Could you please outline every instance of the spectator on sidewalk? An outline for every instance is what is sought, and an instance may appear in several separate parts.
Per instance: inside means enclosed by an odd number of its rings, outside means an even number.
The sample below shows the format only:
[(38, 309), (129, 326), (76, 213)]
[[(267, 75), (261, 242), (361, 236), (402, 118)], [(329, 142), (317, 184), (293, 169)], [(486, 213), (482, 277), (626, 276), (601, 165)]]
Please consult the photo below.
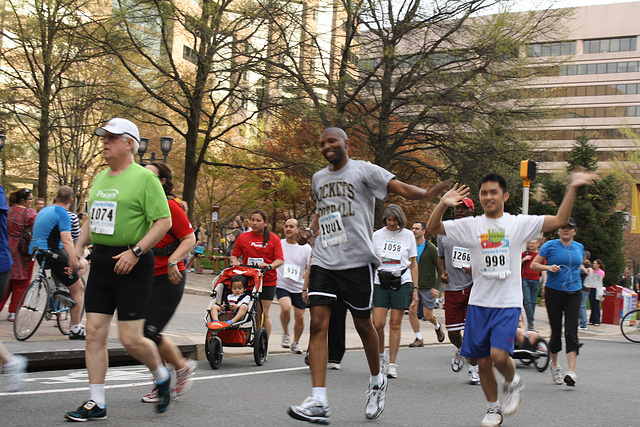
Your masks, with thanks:
[[(0, 295), (4, 294), (10, 279), (13, 260), (9, 248), (9, 241), (7, 227), (7, 220), (8, 208), (6, 195), (3, 187), (0, 184)], [(27, 376), (26, 372), (27, 360), (25, 357), (10, 353), (0, 340), (0, 359), (2, 362), (2, 370), (4, 379), (7, 384), (3, 387), (10, 392), (14, 392), (21, 389)]]
[[(600, 326), (601, 322), (601, 311), (600, 302), (596, 296), (597, 288), (590, 288), (589, 299), (591, 311), (589, 321), (589, 325)], [(601, 276), (603, 280), (605, 276), (605, 267), (600, 259), (595, 259), (592, 264), (593, 268), (593, 273)]]
[(535, 271), (530, 268), (531, 263), (538, 253), (539, 247), (539, 242), (537, 238), (527, 242), (527, 249), (522, 254), (521, 260), (522, 266), (522, 275), (523, 303), (527, 320), (527, 330), (534, 330), (534, 324), (535, 308), (537, 304), (537, 299), (539, 288), (541, 281), (543, 286), (546, 279), (546, 271)]
[[(10, 299), (7, 321), (13, 322), (15, 318), (15, 314), (20, 300), (30, 283), (33, 271), (34, 261), (30, 254), (21, 252), (19, 248), (22, 234), (26, 230), (31, 235), (37, 213), (31, 206), (33, 202), (33, 193), (28, 189), (24, 188), (12, 193), (9, 198), (10, 204), (8, 215), (6, 219), (6, 223), (8, 230), (8, 243), (13, 263), (11, 270), (10, 277), (6, 291), (0, 293), (0, 311), (2, 311), (6, 302)], [(6, 205), (6, 194), (4, 200)]]

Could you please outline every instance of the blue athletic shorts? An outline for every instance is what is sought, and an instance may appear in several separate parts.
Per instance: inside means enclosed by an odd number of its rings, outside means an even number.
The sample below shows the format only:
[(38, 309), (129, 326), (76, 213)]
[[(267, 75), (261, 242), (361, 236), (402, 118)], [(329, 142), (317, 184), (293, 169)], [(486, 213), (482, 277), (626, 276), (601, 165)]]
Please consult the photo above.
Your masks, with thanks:
[(460, 354), (464, 357), (473, 358), (480, 358), (489, 356), (491, 352), (491, 348), (497, 348), (506, 351), (511, 355), (513, 355), (516, 332), (521, 311), (521, 308), (494, 308), (469, 305), (467, 309), (464, 338)]

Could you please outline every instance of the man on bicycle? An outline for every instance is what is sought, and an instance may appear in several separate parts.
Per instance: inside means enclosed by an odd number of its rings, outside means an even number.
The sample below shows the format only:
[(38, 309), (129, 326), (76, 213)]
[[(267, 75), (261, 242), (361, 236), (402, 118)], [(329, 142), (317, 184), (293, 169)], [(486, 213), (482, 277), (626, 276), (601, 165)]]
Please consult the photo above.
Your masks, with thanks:
[(70, 306), (71, 323), (69, 338), (73, 340), (85, 340), (85, 331), (81, 324), (82, 306), (84, 295), (84, 287), (78, 275), (79, 264), (75, 252), (74, 243), (71, 236), (71, 220), (67, 211), (73, 202), (73, 189), (68, 186), (61, 186), (59, 190), (53, 204), (42, 209), (38, 214), (35, 221), (29, 250), (42, 262), (43, 254), (34, 253), (34, 248), (48, 249), (58, 255), (57, 259), (47, 260), (55, 279), (61, 283), (60, 288), (54, 292), (54, 296)]

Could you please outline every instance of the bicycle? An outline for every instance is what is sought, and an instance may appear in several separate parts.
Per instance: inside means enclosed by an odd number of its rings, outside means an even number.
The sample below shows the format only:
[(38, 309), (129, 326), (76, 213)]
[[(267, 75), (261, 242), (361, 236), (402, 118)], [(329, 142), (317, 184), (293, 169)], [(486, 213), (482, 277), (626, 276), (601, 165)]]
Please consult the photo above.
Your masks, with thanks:
[(640, 309), (635, 309), (626, 313), (623, 317), (620, 324), (621, 331), (624, 337), (630, 341), (636, 343), (640, 343)]
[(59, 298), (53, 295), (57, 285), (46, 275), (47, 263), (48, 260), (59, 258), (59, 255), (47, 250), (35, 247), (34, 250), (34, 256), (38, 253), (43, 254), (43, 259), (40, 263), (40, 267), (35, 278), (28, 287), (21, 298), (15, 316), (13, 327), (14, 335), (17, 340), (24, 341), (31, 337), (37, 330), (44, 318), (50, 320), (55, 316), (58, 328), (63, 335), (70, 335), (70, 320), (71, 316), (69, 311), (73, 304), (67, 304)]

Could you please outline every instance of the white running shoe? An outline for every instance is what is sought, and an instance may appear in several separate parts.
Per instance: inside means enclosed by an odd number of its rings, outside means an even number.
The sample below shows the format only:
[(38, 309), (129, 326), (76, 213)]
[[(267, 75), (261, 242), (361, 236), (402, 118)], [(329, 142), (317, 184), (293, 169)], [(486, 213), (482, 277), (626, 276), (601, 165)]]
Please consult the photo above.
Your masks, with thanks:
[(481, 426), (484, 427), (497, 427), (501, 425), (503, 420), (502, 412), (500, 408), (489, 408), (486, 414), (482, 421)]
[(287, 333), (283, 333), (282, 338), (282, 347), (285, 348), (290, 348), (290, 335)]
[(388, 371), (387, 376), (389, 378), (397, 378), (397, 369), (398, 365), (394, 363), (390, 363), (388, 367)]
[(341, 370), (341, 366), (340, 363), (330, 362), (329, 362), (327, 366), (328, 369), (331, 370)]
[(569, 386), (575, 386), (577, 378), (577, 375), (573, 372), (569, 371), (565, 374), (564, 379), (564, 383), (568, 384), (566, 385)]
[(327, 425), (331, 422), (329, 421), (330, 411), (330, 407), (311, 397), (307, 397), (300, 406), (291, 406), (288, 411), (289, 416), (295, 419), (314, 423)]
[(302, 354), (302, 350), (298, 342), (292, 342), (290, 347), (292, 352), (296, 354)]
[(458, 372), (463, 368), (464, 364), (464, 358), (460, 355), (460, 351), (461, 350), (457, 349), (454, 354), (454, 355), (451, 360), (451, 367), (454, 372)]
[(365, 414), (366, 418), (371, 420), (376, 419), (380, 416), (384, 409), (387, 386), (387, 377), (383, 375), (383, 380), (382, 384), (370, 385), (367, 394), (367, 401), (365, 409)]
[(554, 383), (558, 385), (562, 385), (563, 383), (563, 378), (560, 371), (560, 367), (558, 366), (554, 366), (554, 365), (550, 363), (549, 365), (552, 376)]
[(6, 376), (7, 381), (6, 390), (9, 392), (14, 392), (18, 391), (24, 387), (24, 383), (27, 377), (26, 369), (28, 362), (26, 357), (14, 354), (10, 361), (5, 364), (2, 369), (3, 374)]
[(192, 379), (197, 368), (197, 362), (191, 359), (187, 358), (184, 363), (184, 367), (181, 369), (176, 371), (176, 381), (173, 390), (176, 396), (180, 396), (188, 391), (191, 387), (192, 383)]
[(152, 391), (145, 395), (141, 398), (141, 401), (147, 403), (156, 403), (160, 400), (159, 399), (157, 391), (157, 387), (154, 386), (152, 390)]
[(478, 366), (473, 366), (472, 364), (469, 368), (469, 384), (474, 385), (479, 385), (480, 383), (480, 379), (479, 375)]
[(505, 379), (502, 380), (503, 393), (503, 397), (501, 405), (503, 414), (506, 415), (511, 415), (515, 413), (519, 408), (520, 402), (521, 380), (520, 376), (516, 372), (513, 379), (510, 383), (507, 383)]
[(389, 360), (387, 352), (386, 351), (381, 355), (380, 356), (380, 373), (384, 376), (388, 375)]

